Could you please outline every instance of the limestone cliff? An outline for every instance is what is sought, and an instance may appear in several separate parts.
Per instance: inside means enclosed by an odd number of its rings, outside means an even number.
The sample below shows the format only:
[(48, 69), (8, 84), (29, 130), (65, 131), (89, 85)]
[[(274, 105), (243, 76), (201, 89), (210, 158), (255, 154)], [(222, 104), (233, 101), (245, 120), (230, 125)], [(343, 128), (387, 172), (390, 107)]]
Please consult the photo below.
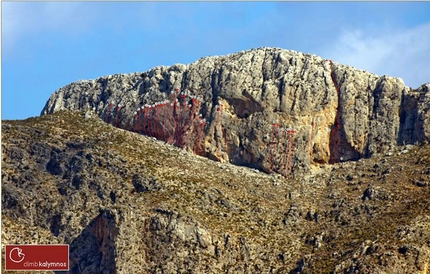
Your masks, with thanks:
[[(202, 99), (202, 105), (199, 111), (207, 122), (204, 128), (204, 156), (264, 170), (281, 172), (284, 165), (296, 170), (307, 171), (311, 163), (333, 163), (367, 157), (392, 150), (395, 145), (427, 142), (430, 138), (430, 102), (429, 83), (416, 90), (406, 87), (401, 79), (387, 76), (379, 76), (309, 54), (275, 48), (258, 48), (225, 56), (207, 57), (187, 65), (178, 64), (168, 67), (157, 67), (143, 73), (121, 74), (106, 76), (93, 80), (78, 81), (61, 88), (52, 94), (41, 114), (53, 113), (61, 109), (94, 111), (107, 122), (124, 129), (133, 130), (135, 111), (143, 106), (169, 99), (173, 91), (177, 90)], [(295, 133), (290, 142), (294, 154), (285, 160), (281, 160), (289, 145), (281, 143), (285, 136), (281, 131), (294, 127)], [(274, 134), (274, 122), (280, 126)], [(221, 106), (221, 116), (216, 118)], [(271, 149), (270, 143), (276, 143)]]

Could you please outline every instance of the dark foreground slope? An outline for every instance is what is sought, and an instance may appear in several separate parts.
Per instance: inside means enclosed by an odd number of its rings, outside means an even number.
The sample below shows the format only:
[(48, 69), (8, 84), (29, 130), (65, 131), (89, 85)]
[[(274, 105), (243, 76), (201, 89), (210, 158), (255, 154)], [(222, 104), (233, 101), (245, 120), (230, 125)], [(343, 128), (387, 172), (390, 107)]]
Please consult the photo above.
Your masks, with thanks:
[(149, 138), (108, 125), (98, 118), (85, 118), (81, 112), (60, 112), (20, 121), (2, 121), (2, 245), (7, 244), (65, 243), (70, 244), (71, 273), (345, 273), (429, 273), (430, 258), (430, 146), (406, 146), (397, 148), (388, 155), (312, 169), (312, 175), (289, 180), (242, 167), (211, 161)]

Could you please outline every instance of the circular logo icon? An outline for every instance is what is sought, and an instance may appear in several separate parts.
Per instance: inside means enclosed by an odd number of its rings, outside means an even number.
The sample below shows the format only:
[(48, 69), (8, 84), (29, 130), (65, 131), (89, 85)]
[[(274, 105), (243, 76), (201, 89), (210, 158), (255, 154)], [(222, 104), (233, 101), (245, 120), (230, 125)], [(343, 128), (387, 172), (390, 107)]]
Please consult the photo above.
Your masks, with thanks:
[(25, 257), (25, 254), (23, 253), (21, 248), (16, 247), (10, 250), (9, 256), (10, 260), (14, 262), (15, 263), (19, 263), (23, 261)]

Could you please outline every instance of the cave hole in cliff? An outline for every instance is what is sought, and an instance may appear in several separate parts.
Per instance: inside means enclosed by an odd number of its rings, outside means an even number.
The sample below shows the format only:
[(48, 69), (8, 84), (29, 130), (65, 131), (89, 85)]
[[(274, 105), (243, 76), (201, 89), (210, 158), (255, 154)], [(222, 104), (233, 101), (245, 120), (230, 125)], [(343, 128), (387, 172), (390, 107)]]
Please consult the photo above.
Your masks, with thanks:
[(330, 155), (329, 164), (335, 164), (340, 162), (351, 161), (358, 161), (361, 157), (360, 153), (349, 143), (346, 137), (345, 130), (343, 126), (339, 123), (335, 123), (332, 127), (330, 132), (329, 147), (330, 151)]

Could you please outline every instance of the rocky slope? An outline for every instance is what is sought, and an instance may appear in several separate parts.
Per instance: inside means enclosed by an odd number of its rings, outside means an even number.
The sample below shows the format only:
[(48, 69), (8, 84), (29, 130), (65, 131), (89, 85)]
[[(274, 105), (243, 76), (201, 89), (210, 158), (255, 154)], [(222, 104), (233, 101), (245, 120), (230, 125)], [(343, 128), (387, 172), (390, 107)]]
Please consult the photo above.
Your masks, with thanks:
[(430, 249), (430, 145), (393, 147), (392, 152), (367, 159), (312, 167), (311, 175), (301, 175), (292, 180), (273, 174), (269, 175), (254, 169), (216, 162), (153, 139), (108, 125), (102, 119), (79, 112), (62, 111), (40, 117), (19, 121), (2, 121), (2, 246), (9, 244), (70, 243), (72, 273), (429, 273)]
[[(53, 113), (62, 109), (92, 111), (109, 123), (124, 129), (133, 130), (134, 112), (141, 106), (169, 99), (172, 91), (178, 90), (203, 99), (200, 113), (208, 121), (204, 129), (204, 154), (210, 158), (255, 168), (269, 172), (274, 171), (282, 173), (284, 163), (280, 160), (286, 152), (282, 149), (275, 149), (269, 154), (270, 144), (285, 139), (281, 132), (274, 132), (274, 120), (283, 128), (293, 127), (297, 132), (289, 143), (293, 143), (294, 157), (287, 162), (298, 172), (308, 171), (312, 163), (331, 163), (362, 158), (390, 151), (397, 145), (427, 143), (430, 138), (430, 84), (425, 84), (416, 90), (406, 87), (401, 79), (387, 76), (379, 76), (309, 54), (274, 48), (259, 48), (224, 56), (207, 57), (187, 65), (178, 64), (168, 67), (157, 67), (143, 73), (122, 74), (106, 76), (93, 80), (87, 80), (71, 83), (52, 94), (41, 114)], [(222, 105), (221, 116), (217, 122), (217, 106)]]

